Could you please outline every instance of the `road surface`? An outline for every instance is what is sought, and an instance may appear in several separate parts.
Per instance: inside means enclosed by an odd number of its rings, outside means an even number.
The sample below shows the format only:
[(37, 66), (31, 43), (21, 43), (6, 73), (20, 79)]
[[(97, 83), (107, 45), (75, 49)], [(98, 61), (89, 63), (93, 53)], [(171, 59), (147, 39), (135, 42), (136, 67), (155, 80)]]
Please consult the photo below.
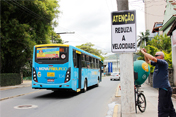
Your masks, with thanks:
[(106, 116), (109, 109), (108, 104), (112, 103), (113, 99), (115, 96), (116, 89), (120, 81), (110, 81), (110, 77), (103, 77), (103, 81), (100, 83), (99, 87), (90, 87), (86, 93), (75, 93), (67, 92), (53, 93), (52, 91), (46, 90), (35, 90), (30, 87), (12, 89), (1, 91), (1, 98), (8, 97), (14, 97), (12, 98), (0, 101), (0, 111), (1, 117), (104, 117)]

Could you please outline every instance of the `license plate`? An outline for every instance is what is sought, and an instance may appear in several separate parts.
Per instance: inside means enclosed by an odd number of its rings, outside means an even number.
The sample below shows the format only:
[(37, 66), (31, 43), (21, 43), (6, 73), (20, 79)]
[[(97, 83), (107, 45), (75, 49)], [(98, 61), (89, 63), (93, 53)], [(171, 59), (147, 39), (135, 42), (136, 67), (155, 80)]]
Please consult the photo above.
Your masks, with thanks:
[(54, 79), (47, 79), (48, 82), (54, 82)]
[(55, 77), (55, 73), (53, 72), (47, 72), (47, 77)]

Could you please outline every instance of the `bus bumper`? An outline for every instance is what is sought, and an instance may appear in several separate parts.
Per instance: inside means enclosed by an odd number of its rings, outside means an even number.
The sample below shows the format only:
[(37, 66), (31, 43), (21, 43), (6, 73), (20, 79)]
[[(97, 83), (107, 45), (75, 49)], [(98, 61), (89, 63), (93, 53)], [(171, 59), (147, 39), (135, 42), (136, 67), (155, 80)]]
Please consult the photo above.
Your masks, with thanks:
[(35, 89), (46, 89), (50, 90), (59, 89), (68, 89), (69, 91), (69, 89), (73, 90), (70, 84), (71, 83), (67, 83), (55, 84), (51, 84), (37, 83), (32, 83), (32, 88)]

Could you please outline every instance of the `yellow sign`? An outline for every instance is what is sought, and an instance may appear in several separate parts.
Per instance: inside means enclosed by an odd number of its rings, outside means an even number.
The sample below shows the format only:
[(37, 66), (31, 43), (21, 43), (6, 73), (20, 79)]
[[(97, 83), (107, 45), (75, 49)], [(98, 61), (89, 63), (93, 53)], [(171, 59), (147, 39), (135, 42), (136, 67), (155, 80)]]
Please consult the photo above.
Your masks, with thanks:
[(76, 50), (76, 53), (81, 54), (81, 52)]
[(47, 72), (47, 77), (55, 77), (55, 73), (53, 72)]
[(133, 13), (128, 13), (128, 12), (124, 14), (113, 15), (113, 20), (112, 18), (113, 21), (111, 22), (125, 22), (126, 23), (130, 21), (134, 21), (135, 19), (133, 18), (135, 18)]

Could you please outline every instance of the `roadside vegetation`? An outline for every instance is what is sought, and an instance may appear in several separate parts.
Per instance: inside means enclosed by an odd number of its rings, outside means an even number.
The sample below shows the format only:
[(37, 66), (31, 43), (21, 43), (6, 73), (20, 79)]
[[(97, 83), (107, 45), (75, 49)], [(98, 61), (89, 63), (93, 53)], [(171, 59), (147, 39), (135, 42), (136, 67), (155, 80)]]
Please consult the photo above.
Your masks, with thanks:
[(57, 25), (57, 22), (53, 21), (57, 17), (60, 12), (58, 9), (59, 5), (57, 0), (51, 0), (53, 1), (47, 0), (41, 1), (35, 0), (31, 0), (33, 1), (0, 1), (1, 7), (1, 30), (0, 34), (1, 42), (1, 62), (0, 66), (1, 70), (1, 73), (20, 73), (23, 67), (31, 61), (32, 57), (33, 50), (33, 46), (37, 44), (44, 44), (51, 43), (52, 36), (55, 36), (57, 42), (61, 43), (62, 41), (59, 35), (58, 35), (54, 32), (53, 27)]
[[(143, 31), (139, 37), (138, 42), (138, 47), (143, 48), (144, 48), (148, 51), (146, 52), (152, 55), (156, 55), (154, 54), (158, 51), (162, 51), (163, 52), (165, 56), (165, 60), (168, 62), (169, 68), (172, 68), (172, 58), (171, 43), (171, 38), (165, 34), (166, 35), (156, 35), (155, 37), (151, 38), (149, 37), (149, 33), (147, 30), (144, 34)], [(144, 60), (144, 55), (140, 52), (136, 53), (141, 56), (137, 59), (140, 60)], [(153, 73), (154, 69), (154, 67), (150, 65), (151, 69), (151, 73)]]
[[(59, 16), (60, 13), (58, 0), (43, 0), (41, 1), (37, 0), (33, 0), (29, 1), (23, 0), (25, 1), (0, 1), (1, 7), (1, 17), (0, 22), (1, 22), (0, 26), (1, 30), (0, 34), (1, 42), (1, 58), (0, 70), (2, 74), (5, 73), (23, 73), (23, 77), (26, 79), (31, 79), (32, 61), (33, 48), (35, 44), (63, 43), (63, 41), (60, 36), (55, 32), (54, 31), (54, 27), (58, 26), (58, 21), (54, 20)], [(79, 46), (78, 47), (84, 50), (100, 57), (104, 60), (104, 57), (101, 55), (103, 51), (93, 48), (94, 45), (90, 43), (86, 43)]]
[(92, 47), (95, 47), (93, 46), (95, 45), (90, 42), (77, 46), (76, 47), (81, 49), (92, 54), (97, 56), (101, 58), (101, 61), (104, 61), (104, 57), (101, 55), (103, 55), (107, 54), (102, 52), (102, 51)]

